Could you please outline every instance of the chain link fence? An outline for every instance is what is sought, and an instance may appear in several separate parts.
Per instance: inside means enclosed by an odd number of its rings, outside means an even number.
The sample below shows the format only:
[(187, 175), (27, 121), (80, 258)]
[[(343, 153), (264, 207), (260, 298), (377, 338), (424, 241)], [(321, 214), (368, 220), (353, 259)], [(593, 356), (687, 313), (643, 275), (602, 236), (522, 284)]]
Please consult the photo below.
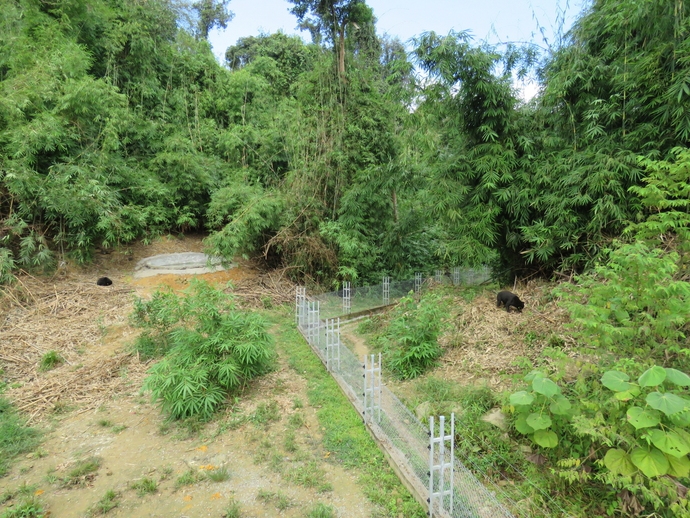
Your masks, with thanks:
[[(429, 429), (384, 385), (370, 380), (364, 374), (380, 372), (373, 363), (357, 356), (346, 347), (342, 346), (339, 335), (340, 323), (349, 316), (343, 313), (342, 291), (310, 297), (303, 291), (298, 291), (296, 315), (299, 330), (324, 363), (355, 408), (363, 417), (369, 429), (397, 468), (399, 476), (420, 502), (425, 503), (431, 516), (443, 516), (457, 518), (481, 518), (512, 517), (511, 512), (455, 457), (451, 466), (442, 468), (453, 473), (442, 473), (435, 480), (452, 481), (452, 487), (437, 487), (431, 474), (437, 459), (430, 458), (430, 451), (434, 451)], [(383, 294), (384, 283), (377, 287), (357, 288), (351, 287), (351, 314), (382, 306)], [(458, 273), (462, 274), (458, 283), (475, 284), (488, 280), (490, 273), (487, 268), (478, 270), (452, 271), (450, 276), (436, 275), (436, 282), (455, 282)], [(389, 283), (389, 300), (398, 299), (415, 289), (415, 280)], [(334, 340), (339, 344), (339, 362), (332, 362)], [(440, 494), (429, 507), (428, 498)], [(330, 319), (340, 317), (337, 325)], [(334, 338), (334, 328), (339, 330)], [(454, 430), (461, 435), (462, 430)]]

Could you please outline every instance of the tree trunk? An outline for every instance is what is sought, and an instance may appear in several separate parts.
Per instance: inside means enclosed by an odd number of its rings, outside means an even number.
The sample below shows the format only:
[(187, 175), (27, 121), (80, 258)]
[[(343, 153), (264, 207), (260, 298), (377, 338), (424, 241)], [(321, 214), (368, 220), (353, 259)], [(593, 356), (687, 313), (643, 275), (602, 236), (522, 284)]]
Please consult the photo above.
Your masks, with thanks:
[(341, 79), (344, 79), (345, 75), (345, 29), (344, 24), (338, 31), (338, 42), (337, 46), (338, 50), (338, 74)]

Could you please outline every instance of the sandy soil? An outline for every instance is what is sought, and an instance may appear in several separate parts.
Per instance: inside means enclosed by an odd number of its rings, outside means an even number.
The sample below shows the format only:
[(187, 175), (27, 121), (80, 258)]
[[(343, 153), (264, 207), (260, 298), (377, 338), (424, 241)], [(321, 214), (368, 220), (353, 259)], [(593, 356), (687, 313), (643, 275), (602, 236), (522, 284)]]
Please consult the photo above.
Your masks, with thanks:
[[(333, 506), (340, 517), (368, 517), (375, 512), (357, 483), (357, 473), (343, 469), (324, 451), (315, 410), (308, 405), (305, 380), (287, 366), (281, 356), (278, 369), (254, 384), (234, 407), (195, 433), (167, 421), (139, 390), (149, 365), (126, 352), (137, 332), (127, 324), (133, 295), (146, 296), (163, 283), (178, 291), (188, 285), (188, 276), (164, 275), (133, 280), (132, 269), (139, 259), (157, 254), (203, 250), (200, 237), (165, 238), (146, 246), (141, 244), (97, 257), (95, 264), (85, 269), (63, 265), (52, 279), (23, 278), (24, 289), (0, 320), (0, 357), (10, 389), (6, 394), (31, 417), (33, 425), (45, 430), (44, 441), (39, 449), (16, 462), (8, 475), (0, 480), (0, 494), (15, 492), (23, 484), (33, 486), (53, 518), (98, 516), (94, 506), (111, 489), (118, 495), (118, 506), (106, 514), (115, 517), (222, 517), (232, 499), (240, 505), (243, 517), (303, 517), (318, 502)], [(265, 427), (248, 422), (237, 427), (237, 416), (251, 416), (260, 404), (276, 404), (278, 420)], [(244, 262), (236, 269), (202, 275), (212, 283), (223, 284), (259, 275), (250, 265)], [(93, 457), (101, 461), (98, 470), (66, 486), (64, 481), (79, 461)], [(45, 374), (37, 369), (41, 356), (54, 349), (68, 362)], [(141, 495), (132, 487), (145, 478), (157, 483), (155, 492)], [(291, 473), (311, 473), (315, 487), (295, 483)], [(229, 479), (215, 483), (204, 475), (224, 468), (229, 472)], [(95, 287), (96, 278), (106, 274), (115, 282), (110, 288)], [(178, 481), (183, 474), (192, 474), (193, 483), (183, 486)], [(304, 423), (294, 431), (294, 443), (288, 441), (296, 422)], [(15, 502), (11, 499), (0, 506), (0, 513)]]

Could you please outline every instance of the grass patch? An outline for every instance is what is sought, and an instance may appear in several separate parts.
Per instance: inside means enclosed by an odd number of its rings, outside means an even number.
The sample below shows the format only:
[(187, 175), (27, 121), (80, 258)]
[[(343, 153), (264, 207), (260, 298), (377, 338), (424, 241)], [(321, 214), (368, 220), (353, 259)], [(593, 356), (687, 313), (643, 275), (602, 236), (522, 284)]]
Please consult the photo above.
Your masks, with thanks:
[(17, 413), (14, 408), (7, 399), (0, 397), (0, 477), (6, 475), (11, 465), (11, 461), (20, 454), (25, 453), (33, 449), (39, 443), (39, 434), (37, 430), (26, 426), (24, 421)]
[(283, 511), (295, 505), (293, 501), (286, 495), (280, 491), (276, 493), (268, 491), (263, 490), (259, 490), (257, 498), (263, 502), (268, 504), (269, 503), (275, 506), (277, 510)]
[(44, 372), (51, 370), (59, 366), (64, 363), (64, 359), (58, 352), (54, 351), (50, 351), (43, 355), (39, 364), (39, 371)]
[(241, 511), (241, 507), (239, 503), (235, 499), (231, 499), (227, 506), (225, 510), (225, 518), (241, 518), (242, 514)]
[(317, 503), (308, 513), (306, 516), (308, 518), (336, 518), (335, 510), (332, 506), (321, 503)]
[(89, 458), (78, 461), (74, 468), (70, 470), (66, 477), (62, 478), (60, 481), (62, 487), (84, 486), (95, 478), (96, 474), (102, 462), (100, 458), (96, 457), (89, 457)]
[(150, 478), (146, 477), (131, 484), (130, 488), (136, 490), (139, 496), (144, 496), (147, 494), (151, 494), (157, 492), (158, 485), (156, 481)]
[(88, 516), (93, 516), (104, 515), (119, 505), (120, 495), (113, 490), (108, 490), (105, 494), (91, 509), (88, 514)]
[(213, 482), (222, 482), (228, 480), (230, 477), (230, 473), (226, 467), (218, 467), (218, 468), (211, 470), (206, 473), (207, 478)]
[(179, 477), (177, 479), (175, 483), (175, 488), (178, 489), (182, 487), (192, 485), (202, 480), (204, 476), (195, 470), (191, 468), (188, 470)]
[(281, 418), (280, 409), (276, 401), (271, 401), (268, 403), (260, 403), (250, 419), (258, 426), (266, 428), (273, 422), (278, 422)]
[(367, 498), (382, 509), (386, 516), (394, 517), (419, 518), (426, 516), (426, 512), (403, 485), (390, 467), (379, 449), (364, 427), (361, 418), (352, 407), (330, 375), (326, 372), (321, 362), (313, 353), (297, 330), (289, 317), (276, 317), (279, 327), (276, 332), (282, 337), (276, 344), (288, 359), (289, 365), (298, 373), (308, 380), (308, 399), (311, 406), (318, 408), (317, 417), (324, 434), (324, 447), (331, 452), (333, 457), (359, 472), (359, 482)]
[(0, 518), (41, 518), (46, 516), (44, 507), (41, 501), (35, 496), (32, 495), (23, 497), (17, 504), (10, 507), (3, 512), (0, 516)]
[(322, 492), (332, 491), (332, 485), (325, 481), (325, 473), (315, 461), (311, 461), (304, 464), (291, 468), (285, 475), (286, 479), (292, 482), (308, 488), (315, 488), (317, 491)]

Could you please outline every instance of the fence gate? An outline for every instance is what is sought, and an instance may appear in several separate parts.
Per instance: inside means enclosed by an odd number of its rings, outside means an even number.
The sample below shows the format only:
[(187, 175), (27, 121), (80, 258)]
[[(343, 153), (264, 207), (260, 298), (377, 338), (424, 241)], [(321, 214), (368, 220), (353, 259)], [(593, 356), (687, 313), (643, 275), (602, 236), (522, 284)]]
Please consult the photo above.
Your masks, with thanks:
[(445, 429), (445, 416), (439, 416), (439, 428), (437, 437), (434, 428), (434, 417), (430, 415), (429, 428), (430, 441), (429, 452), (429, 517), (442, 515), (444, 511), (453, 514), (454, 460), (454, 413), (451, 413), (450, 434), (446, 436)]
[(376, 360), (376, 355), (372, 354), (364, 357), (364, 392), (363, 394), (364, 398), (363, 411), (365, 421), (375, 417), (376, 421), (380, 423), (381, 419), (381, 394), (382, 390), (381, 373), (381, 352), (378, 355), (378, 363)]
[(340, 371), (340, 347), (341, 343), (340, 336), (340, 318), (335, 319), (330, 319), (326, 320), (326, 366), (329, 371)]

